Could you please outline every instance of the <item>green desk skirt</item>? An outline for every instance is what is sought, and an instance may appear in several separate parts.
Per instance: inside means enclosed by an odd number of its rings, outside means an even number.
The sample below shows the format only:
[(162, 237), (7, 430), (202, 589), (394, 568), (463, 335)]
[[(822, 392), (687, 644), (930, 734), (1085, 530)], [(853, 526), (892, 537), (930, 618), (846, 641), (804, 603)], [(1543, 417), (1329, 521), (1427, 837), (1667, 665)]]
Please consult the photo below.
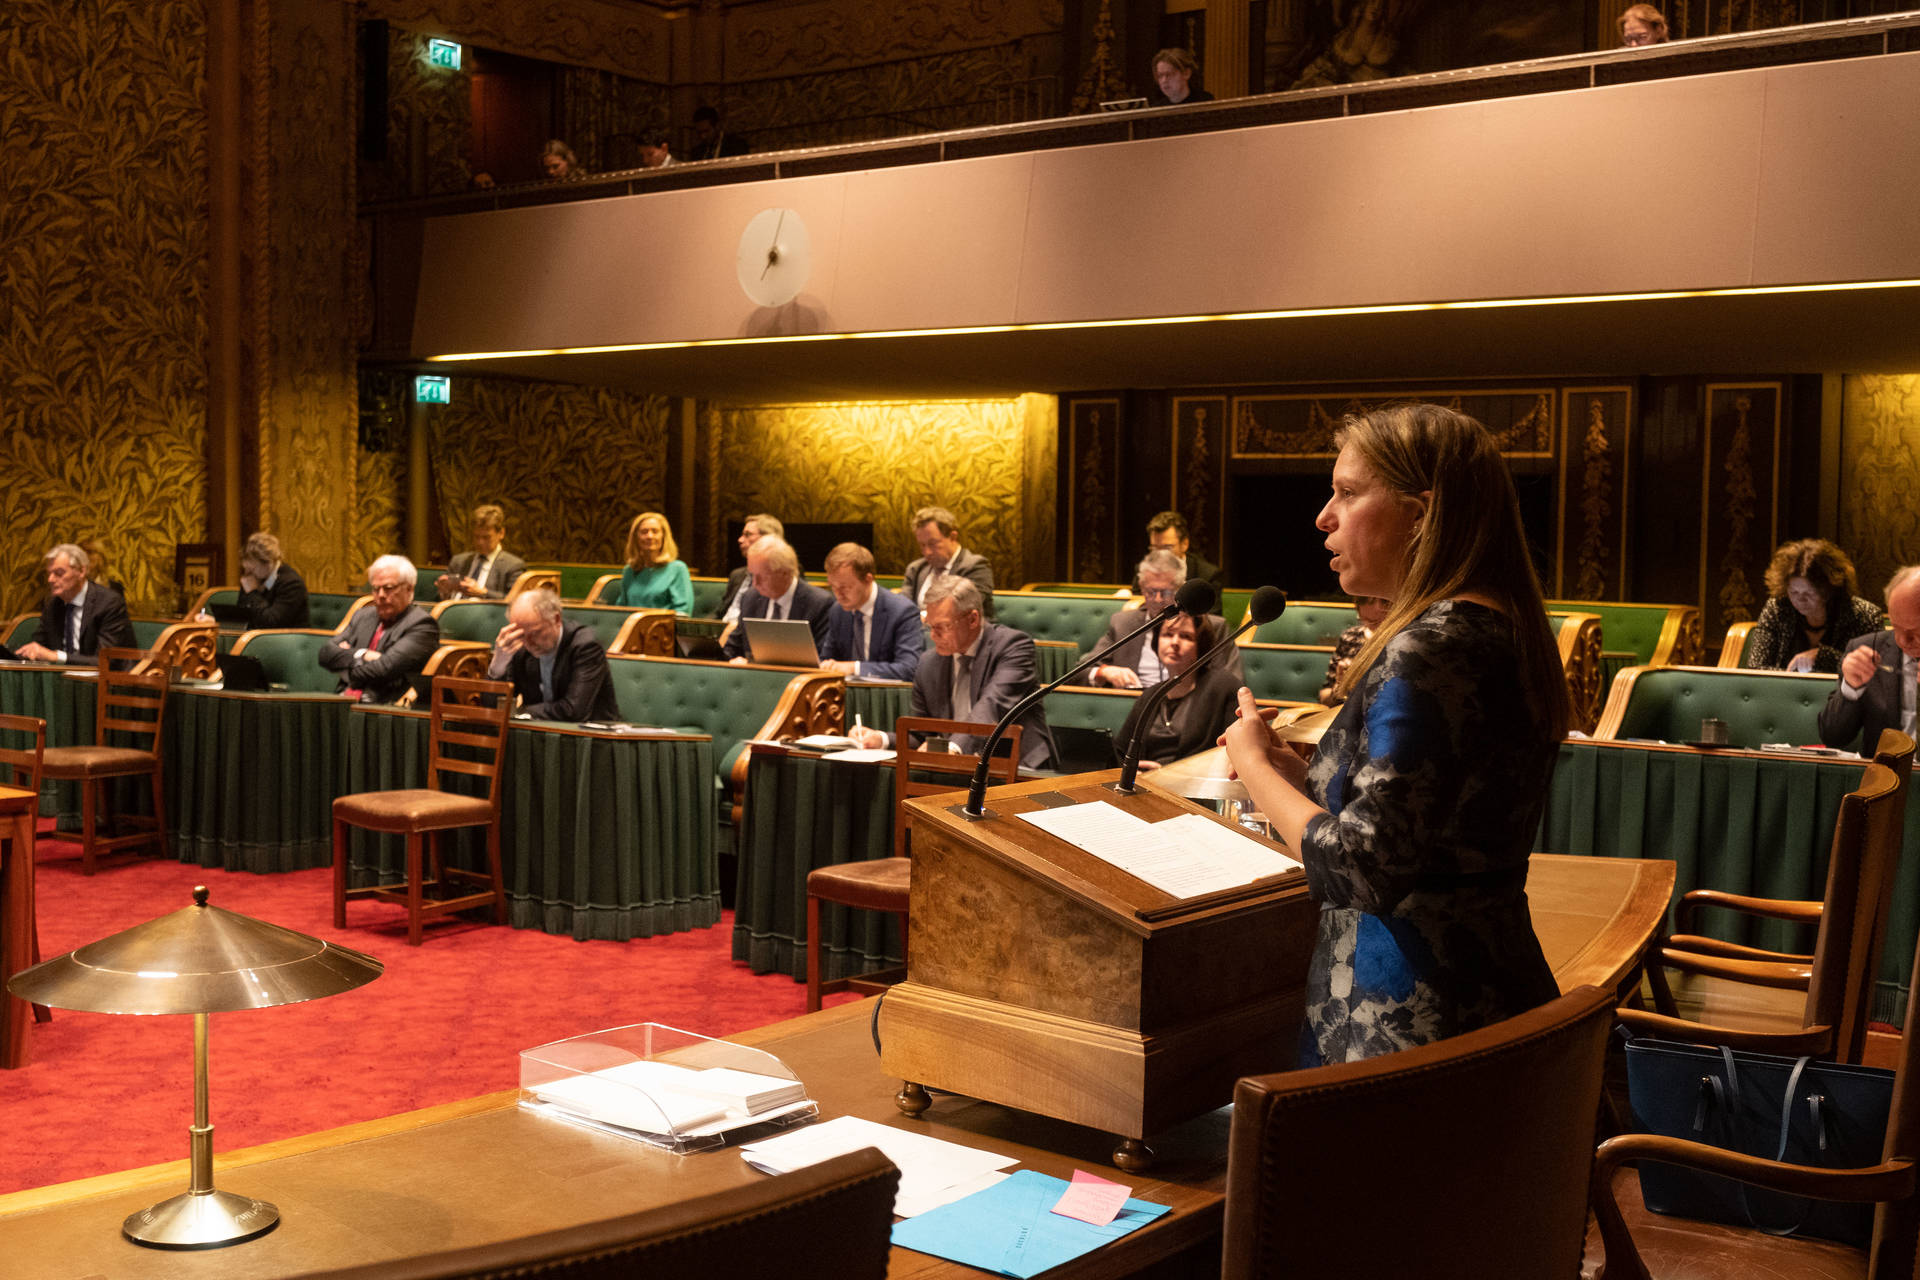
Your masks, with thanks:
[[(780, 972), (804, 981), (806, 973), (806, 878), (815, 867), (889, 856), (893, 853), (894, 778), (890, 766), (756, 750), (749, 761), (739, 858), (732, 955), (757, 973)], [(896, 921), (885, 914), (827, 905), (822, 914), (824, 976), (830, 979), (900, 964), (904, 952)]]
[(329, 695), (231, 692), (174, 687), (169, 694), (163, 758), (168, 822), (175, 856), (184, 862), (236, 871), (282, 872), (331, 864), (331, 801), (345, 785), (349, 702)]
[[(1678, 864), (1676, 895), (1701, 887), (1764, 897), (1816, 900), (1824, 896), (1829, 851), (1841, 797), (1860, 785), (1863, 761), (1792, 758), (1754, 752), (1708, 753), (1630, 744), (1571, 742), (1562, 745), (1536, 849), (1554, 853), (1670, 859)], [(1920, 913), (1920, 815), (1910, 803), (1906, 817), (1902, 872), (1897, 879), (1871, 1017), (1897, 1025), (1903, 1020)], [(1759, 921), (1709, 909), (1699, 917), (1705, 932), (1726, 940), (1775, 949), (1811, 950), (1813, 931), (1775, 921)]]
[[(710, 926), (720, 919), (712, 742), (705, 738), (623, 736), (517, 723), (510, 729), (502, 797), (502, 851), (511, 925), (582, 939), (623, 940)], [(429, 727), (427, 713), (363, 707), (348, 717), (345, 793), (426, 786)], [(399, 879), (406, 865), (402, 839), (355, 831), (349, 838), (349, 884)], [(484, 840), (471, 829), (444, 837), (443, 853), (457, 866), (484, 866)], [(457, 777), (451, 785), (478, 781)]]
[[(94, 681), (66, 678), (70, 672), (92, 669), (45, 665), (16, 666), (0, 665), (0, 713), (33, 717), (46, 721), (46, 747), (89, 745), (94, 742)], [(47, 781), (42, 788), (41, 814), (60, 818), (62, 829), (78, 829), (79, 783)]]
[(891, 733), (897, 718), (910, 714), (912, 689), (911, 684), (894, 682), (869, 684), (849, 682), (846, 687), (845, 724), (850, 728), (856, 723), (856, 715), (863, 726)]

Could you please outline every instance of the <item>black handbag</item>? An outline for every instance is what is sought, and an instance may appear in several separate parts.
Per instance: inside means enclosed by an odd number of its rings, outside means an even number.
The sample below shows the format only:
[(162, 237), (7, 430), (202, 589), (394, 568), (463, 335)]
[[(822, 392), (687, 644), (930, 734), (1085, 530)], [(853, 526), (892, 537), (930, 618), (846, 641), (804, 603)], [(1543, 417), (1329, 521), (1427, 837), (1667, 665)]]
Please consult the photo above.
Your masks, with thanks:
[[(1788, 1163), (1836, 1169), (1871, 1167), (1882, 1159), (1895, 1073), (1887, 1070), (1634, 1037), (1626, 1045), (1629, 1097), (1636, 1122), (1643, 1131)], [(1712, 1174), (1643, 1159), (1638, 1170), (1646, 1208), (1659, 1213), (1757, 1228), (1775, 1234), (1803, 1234), (1866, 1247), (1870, 1241), (1875, 1204), (1821, 1200), (1784, 1194)]]

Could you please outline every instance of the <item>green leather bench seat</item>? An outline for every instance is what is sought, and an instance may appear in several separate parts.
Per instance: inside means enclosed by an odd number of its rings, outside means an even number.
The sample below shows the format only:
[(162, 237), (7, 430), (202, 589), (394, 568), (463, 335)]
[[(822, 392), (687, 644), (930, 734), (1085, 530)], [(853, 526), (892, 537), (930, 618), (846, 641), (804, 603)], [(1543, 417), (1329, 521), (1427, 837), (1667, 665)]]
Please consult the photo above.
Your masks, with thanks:
[(164, 630), (178, 619), (130, 618), (136, 647), (143, 650), (149, 650)]
[(1817, 716), (1835, 685), (1834, 676), (1700, 667), (1640, 667), (1623, 672), (1614, 685), (1595, 737), (1614, 740), (1644, 739), (1683, 743), (1699, 739), (1702, 719), (1714, 716), (1727, 722), (1729, 746), (1752, 748), (1768, 743), (1818, 745)]
[(1045, 708), (1049, 724), (1080, 728), (1102, 728), (1117, 733), (1140, 695), (1137, 691), (1064, 686), (1046, 699)]
[(725, 663), (615, 655), (608, 662), (622, 716), (630, 722), (710, 735), (718, 779), (729, 779), (746, 740), (761, 732), (794, 680), (809, 678), (790, 669), (734, 666)]
[(1124, 602), (1115, 598), (1064, 594), (1010, 592), (995, 594), (997, 622), (1025, 632), (1037, 640), (1065, 641), (1074, 644), (1083, 656), (1096, 647), (1113, 613), (1123, 607)]
[(1314, 703), (1324, 682), (1333, 651), (1332, 645), (1248, 644), (1239, 648), (1247, 687), (1259, 699), (1270, 699), (1289, 702)]
[[(362, 598), (366, 593), (349, 594), (345, 593), (325, 593), (309, 592), (310, 627), (332, 631), (337, 630), (357, 600)], [(426, 600), (432, 599), (432, 580), (423, 574), (420, 580), (427, 590)]]
[(442, 641), (465, 641), (492, 644), (507, 621), (507, 607), (504, 601), (459, 600), (442, 603), (433, 609)]
[(718, 609), (725, 592), (727, 579), (723, 577), (704, 577), (696, 576), (691, 579), (694, 600), (693, 615), (702, 617), (710, 616)]
[(20, 615), (14, 621), (5, 640), (7, 647), (15, 649), (29, 642), (34, 635), (39, 624), (40, 616), (37, 612)]
[(294, 692), (333, 693), (339, 680), (336, 674), (321, 667), (316, 659), (320, 647), (330, 639), (330, 633), (317, 630), (260, 630), (246, 633), (235, 642), (234, 652), (255, 658), (265, 668), (269, 681)]
[(618, 574), (622, 568), (621, 564), (600, 565), (556, 562), (528, 563), (527, 569), (558, 573), (560, 578), (559, 593), (563, 600), (582, 600), (591, 589), (596, 580), (607, 574)]
[[(1256, 643), (1294, 645), (1333, 645), (1342, 631), (1357, 622), (1357, 614), (1351, 603), (1333, 602), (1299, 601), (1289, 603), (1280, 617), (1254, 630), (1249, 637)], [(1239, 618), (1234, 618), (1234, 624), (1238, 626)]]

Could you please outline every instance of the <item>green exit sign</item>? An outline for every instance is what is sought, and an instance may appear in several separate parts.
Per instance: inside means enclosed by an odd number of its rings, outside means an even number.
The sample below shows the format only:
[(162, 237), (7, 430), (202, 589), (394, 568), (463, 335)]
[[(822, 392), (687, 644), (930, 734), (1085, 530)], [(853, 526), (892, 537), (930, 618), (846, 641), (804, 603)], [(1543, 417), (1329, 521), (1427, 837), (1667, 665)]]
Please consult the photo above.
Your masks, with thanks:
[(414, 388), (414, 399), (417, 404), (451, 404), (450, 378), (445, 376), (420, 375), (415, 377)]
[(460, 44), (451, 41), (435, 38), (428, 41), (428, 59), (431, 65), (451, 70), (460, 70), (463, 53)]

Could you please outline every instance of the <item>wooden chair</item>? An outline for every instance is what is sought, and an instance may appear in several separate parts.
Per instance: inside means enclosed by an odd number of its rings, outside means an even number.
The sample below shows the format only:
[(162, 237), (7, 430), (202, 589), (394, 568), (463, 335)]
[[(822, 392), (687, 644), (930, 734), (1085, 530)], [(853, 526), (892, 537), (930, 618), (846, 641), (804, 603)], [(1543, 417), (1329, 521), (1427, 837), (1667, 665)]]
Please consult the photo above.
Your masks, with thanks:
[[(83, 875), (94, 875), (99, 854), (150, 842), (166, 853), (166, 822), (161, 755), (168, 676), (166, 670), (138, 673), (127, 671), (147, 656), (140, 650), (102, 648), (99, 652), (94, 745), (48, 748), (43, 752), (42, 777), (47, 780), (76, 781), (81, 784)], [(141, 829), (103, 838), (98, 833), (98, 818), (107, 800), (103, 783), (113, 777), (149, 776), (154, 812), (150, 829), (140, 820)], [(144, 746), (115, 745), (114, 734), (145, 742)], [(122, 815), (112, 825), (132, 820)]]
[[(1904, 832), (1904, 813), (1915, 743), (1896, 731), (1882, 735), (1880, 757), (1867, 767), (1859, 787), (1842, 799), (1830, 853), (1825, 896), (1821, 902), (1764, 899), (1704, 890), (1687, 893), (1676, 911), (1676, 935), (1650, 953), (1646, 967), (1657, 1011), (1622, 1009), (1620, 1019), (1635, 1033), (1795, 1056), (1811, 1054), (1847, 1062), (1860, 1062)], [(1812, 953), (1800, 955), (1723, 942), (1693, 932), (1700, 909), (1710, 906), (1818, 926)], [(1669, 981), (1666, 969), (1681, 976)]]
[[(511, 708), (510, 685), (440, 676), (432, 681), (429, 788), (360, 793), (336, 798), (333, 803), (334, 926), (345, 927), (346, 901), (354, 897), (372, 897), (407, 907), (409, 946), (420, 946), (423, 919), (490, 903), (496, 924), (507, 923), (500, 836), (501, 774)], [(406, 837), (406, 881), (349, 888), (347, 886), (349, 826)], [(439, 836), (448, 829), (483, 825), (487, 828), (487, 873), (443, 865)], [(458, 795), (443, 790), (445, 773), (485, 778), (485, 796)], [(428, 900), (425, 890), (449, 888), (452, 881), (488, 886), (482, 891)], [(428, 866), (432, 878), (423, 878), (423, 852)], [(452, 748), (466, 748), (465, 757), (449, 753)]]
[[(20, 715), (0, 714), (0, 783), (37, 794), (41, 787), (46, 722), (42, 719)], [(8, 857), (25, 858), (29, 871), (20, 879), (26, 890), (25, 903), (15, 906), (11, 920), (5, 921), (4, 928), (20, 927), (30, 933), (29, 952), (32, 962), (39, 963), (41, 956), (37, 927), (37, 913), (33, 897), (34, 877), (31, 870), (34, 857), (34, 842), (29, 838), (23, 847), (10, 849)], [(47, 1005), (33, 1004), (34, 1021), (46, 1022), (52, 1019)], [(31, 746), (13, 746), (9, 744), (22, 738), (31, 741)], [(3, 1064), (7, 1066), (24, 1065), (24, 1056), (21, 1062)], [(5, 831), (0, 828), (0, 838), (5, 838)], [(0, 974), (1, 981), (12, 974)]]
[(882, 1280), (888, 1269), (893, 1204), (899, 1172), (877, 1149), (867, 1147), (781, 1176), (753, 1180), (706, 1196), (555, 1231), (424, 1256), (304, 1274), (301, 1280), (505, 1280), (540, 1276), (560, 1280), (624, 1280), (637, 1276), (717, 1276), (777, 1273), (784, 1280)]
[(1752, 621), (1731, 623), (1724, 639), (1717, 664), (1721, 668), (1739, 668), (1743, 666), (1746, 645), (1751, 631), (1756, 624)]
[(1233, 1280), (1282, 1276), (1402, 1279), (1572, 1276), (1579, 1262), (1586, 1229), (1590, 1171), (1613, 998), (1612, 992), (1586, 985), (1526, 1013), (1440, 1042), (1361, 1061), (1245, 1078), (1236, 1085), (1229, 1143), (1222, 1275)]
[[(874, 995), (903, 977), (910, 893), (909, 816), (904, 802), (911, 797), (965, 789), (980, 761), (978, 756), (911, 748), (915, 735), (990, 734), (993, 725), (929, 718), (900, 717), (896, 721), (894, 856), (815, 868), (807, 876), (807, 1010), (819, 1010), (823, 996), (847, 989)], [(900, 921), (903, 950), (902, 967), (828, 981), (822, 978), (821, 903), (889, 913)], [(1008, 754), (993, 761), (989, 777), (1005, 783), (1017, 780), (1022, 727), (1014, 724), (1002, 739)], [(959, 783), (922, 781), (915, 774), (959, 776)]]
[(529, 569), (522, 572), (508, 591), (504, 599), (506, 603), (511, 603), (522, 595), (538, 589), (550, 589), (558, 593), (561, 585), (561, 573), (557, 570)]
[[(1909, 999), (1887, 1132), (1878, 1166), (1839, 1170), (1787, 1164), (1676, 1138), (1647, 1134), (1623, 1134), (1599, 1145), (1594, 1172), (1594, 1205), (1599, 1238), (1589, 1238), (1584, 1276), (1616, 1280), (1771, 1280), (1775, 1276), (1802, 1280), (1911, 1280), (1920, 1250), (1920, 1096), (1920, 1032), (1919, 1001)], [(1637, 1173), (1626, 1164), (1652, 1161), (1724, 1175), (1763, 1189), (1838, 1201), (1877, 1203), (1870, 1247), (1866, 1253), (1838, 1242), (1790, 1236), (1651, 1213), (1644, 1207)], [(1911, 982), (1920, 982), (1920, 953), (1917, 949)]]

